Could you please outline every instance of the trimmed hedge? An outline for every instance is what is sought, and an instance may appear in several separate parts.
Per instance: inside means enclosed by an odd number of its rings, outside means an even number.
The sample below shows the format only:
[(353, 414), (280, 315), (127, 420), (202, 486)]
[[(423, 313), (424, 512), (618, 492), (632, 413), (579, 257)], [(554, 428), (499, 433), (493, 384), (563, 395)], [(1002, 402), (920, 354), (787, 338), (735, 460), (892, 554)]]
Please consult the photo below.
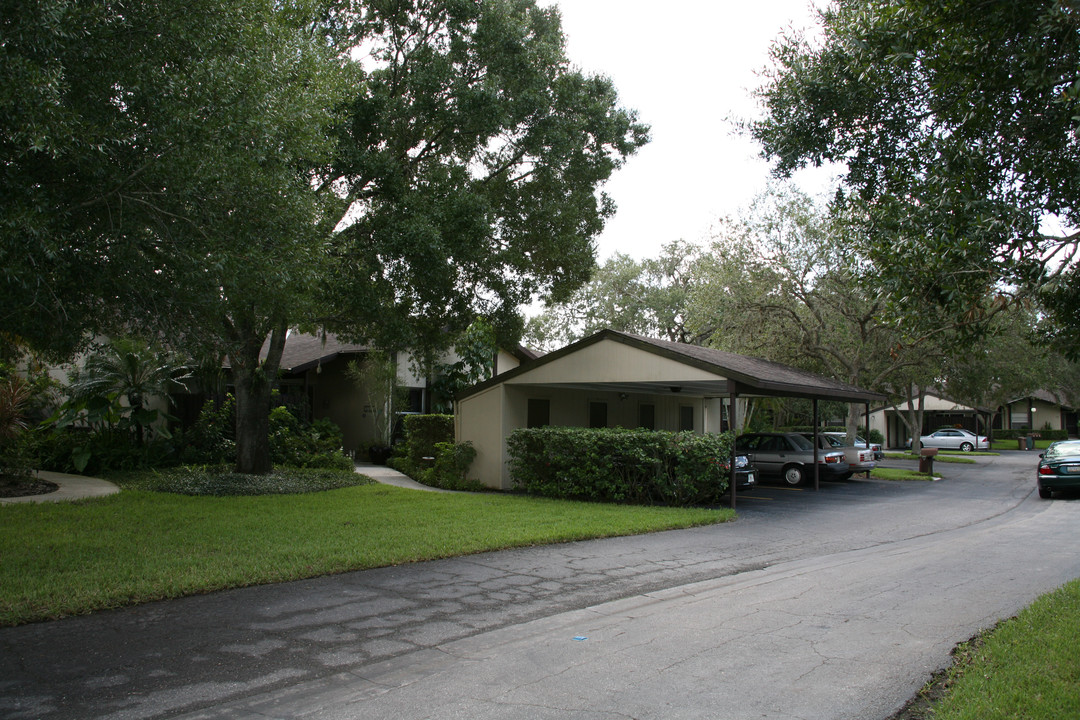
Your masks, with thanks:
[(553, 498), (639, 504), (683, 506), (716, 504), (728, 488), (728, 461), (731, 451), (731, 433), (718, 435), (641, 430), (544, 427), (515, 430), (508, 439), (511, 477), (515, 488), (530, 494)]
[(1069, 439), (1067, 430), (1054, 430), (1006, 429), (996, 429), (993, 432), (993, 440), (1012, 440), (1030, 435), (1036, 439), (1051, 440), (1053, 441)]

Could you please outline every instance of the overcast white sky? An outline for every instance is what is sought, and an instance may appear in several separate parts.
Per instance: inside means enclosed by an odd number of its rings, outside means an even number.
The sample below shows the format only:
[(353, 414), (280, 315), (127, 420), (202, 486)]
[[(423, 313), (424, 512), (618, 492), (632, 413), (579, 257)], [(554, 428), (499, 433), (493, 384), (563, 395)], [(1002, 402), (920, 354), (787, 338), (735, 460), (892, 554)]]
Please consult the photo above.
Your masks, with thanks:
[[(619, 210), (597, 242), (601, 263), (617, 250), (639, 259), (657, 256), (662, 244), (678, 239), (701, 241), (717, 217), (733, 216), (767, 185), (768, 165), (759, 158), (756, 143), (736, 135), (728, 117), (751, 117), (757, 110), (750, 93), (759, 83), (756, 73), (767, 65), (769, 45), (787, 27), (814, 30), (811, 0), (649, 0), (542, 0), (540, 4), (560, 6), (569, 59), (586, 73), (606, 75), (613, 80), (624, 106), (638, 110), (641, 120), (651, 126), (652, 142), (626, 163), (605, 186)], [(813, 195), (824, 191), (829, 179), (826, 173), (806, 172), (796, 178), (797, 185)]]

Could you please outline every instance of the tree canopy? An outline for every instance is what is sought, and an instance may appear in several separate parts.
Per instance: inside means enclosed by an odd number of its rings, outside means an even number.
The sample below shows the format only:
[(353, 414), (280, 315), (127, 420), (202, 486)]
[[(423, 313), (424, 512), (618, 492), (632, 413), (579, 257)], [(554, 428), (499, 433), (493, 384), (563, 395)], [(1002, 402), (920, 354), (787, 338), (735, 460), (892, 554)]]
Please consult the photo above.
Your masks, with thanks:
[(352, 206), (334, 241), (338, 263), (331, 283), (326, 322), (344, 334), (382, 338), (388, 344), (422, 346), (445, 341), (448, 331), (461, 331), (478, 315), (493, 321), (503, 339), (521, 333), (516, 307), (543, 293), (563, 298), (587, 279), (594, 262), (593, 240), (615, 208), (600, 186), (648, 137), (633, 112), (620, 108), (615, 89), (609, 79), (584, 75), (568, 64), (557, 9), (537, 7), (532, 0), (490, 0), (467, 2), (418, 0), (369, 3), (349, 30), (353, 43), (365, 51), (358, 61), (367, 72), (363, 86), (352, 101), (333, 169)]
[(959, 326), (973, 325), (1015, 299), (1042, 296), (1048, 333), (1073, 355), (1080, 353), (1080, 268), (1076, 258), (1080, 224), (1080, 12), (1073, 4), (1048, 0), (836, 0), (820, 13), (822, 40), (812, 43), (796, 33), (783, 37), (772, 47), (772, 64), (758, 93), (765, 115), (748, 126), (781, 176), (807, 164), (838, 163), (843, 167), (843, 187), (837, 199), (856, 227), (855, 240), (866, 252), (894, 302), (912, 324), (941, 312)]
[(6, 157), (0, 173), (0, 330), (4, 341), (67, 354), (93, 333), (141, 331), (178, 349), (227, 357), (236, 388), (238, 468), (252, 473), (269, 469), (268, 420), (270, 394), (290, 327), (325, 328), (393, 350), (443, 345), (478, 316), (491, 319), (506, 337), (521, 330), (515, 307), (538, 292), (566, 294), (586, 279), (593, 262), (593, 239), (615, 208), (600, 186), (647, 138), (647, 128), (621, 106), (610, 80), (583, 75), (567, 61), (557, 10), (538, 8), (532, 0), (196, 0), (182, 5), (158, 0), (130, 5), (33, 0), (3, 14), (0, 61), (0, 142)]
[(525, 333), (525, 342), (535, 348), (550, 351), (583, 338), (605, 328), (679, 342), (694, 342), (695, 338), (687, 331), (687, 304), (693, 289), (695, 275), (694, 268), (702, 252), (698, 246), (682, 241), (676, 241), (663, 246), (658, 257), (638, 261), (627, 255), (617, 253), (595, 269), (589, 281), (560, 302), (548, 298), (541, 313), (529, 319)]

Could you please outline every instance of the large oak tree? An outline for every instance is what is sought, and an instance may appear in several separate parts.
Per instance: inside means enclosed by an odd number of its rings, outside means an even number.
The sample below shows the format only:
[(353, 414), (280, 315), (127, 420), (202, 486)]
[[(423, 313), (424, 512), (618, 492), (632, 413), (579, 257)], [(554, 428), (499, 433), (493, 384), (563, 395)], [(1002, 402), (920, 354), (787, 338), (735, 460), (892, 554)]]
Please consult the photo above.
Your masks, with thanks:
[(647, 137), (632, 113), (621, 108), (609, 80), (584, 75), (568, 65), (556, 11), (537, 8), (531, 0), (291, 0), (198, 0), (180, 5), (163, 1), (128, 4), (36, 0), (4, 14), (0, 135), (6, 158), (0, 177), (5, 203), (0, 220), (0, 330), (6, 341), (70, 352), (88, 333), (141, 329), (189, 351), (207, 350), (229, 358), (236, 387), (238, 468), (251, 473), (269, 469), (267, 426), (270, 397), (289, 327), (325, 327), (392, 348), (434, 346), (481, 314), (514, 331), (515, 306), (535, 292), (565, 293), (584, 280), (592, 263), (592, 240), (614, 208), (598, 187)]

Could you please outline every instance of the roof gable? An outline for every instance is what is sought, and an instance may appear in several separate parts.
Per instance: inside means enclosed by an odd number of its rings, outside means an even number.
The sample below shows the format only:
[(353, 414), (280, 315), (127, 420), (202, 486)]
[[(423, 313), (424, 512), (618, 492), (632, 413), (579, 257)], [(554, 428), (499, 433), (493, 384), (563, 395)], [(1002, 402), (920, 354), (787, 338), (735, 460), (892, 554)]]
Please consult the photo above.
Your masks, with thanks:
[[(527, 363), (463, 392), (460, 397), (466, 397), (498, 384), (576, 384), (637, 385), (629, 389), (657, 389), (666, 387), (673, 392), (685, 391), (700, 395), (718, 395), (736, 392), (743, 395), (776, 395), (866, 402), (884, 399), (882, 395), (778, 363), (708, 348), (633, 335), (608, 329)], [(625, 357), (613, 361), (612, 349), (620, 349)], [(590, 367), (590, 361), (606, 362), (606, 367)]]

